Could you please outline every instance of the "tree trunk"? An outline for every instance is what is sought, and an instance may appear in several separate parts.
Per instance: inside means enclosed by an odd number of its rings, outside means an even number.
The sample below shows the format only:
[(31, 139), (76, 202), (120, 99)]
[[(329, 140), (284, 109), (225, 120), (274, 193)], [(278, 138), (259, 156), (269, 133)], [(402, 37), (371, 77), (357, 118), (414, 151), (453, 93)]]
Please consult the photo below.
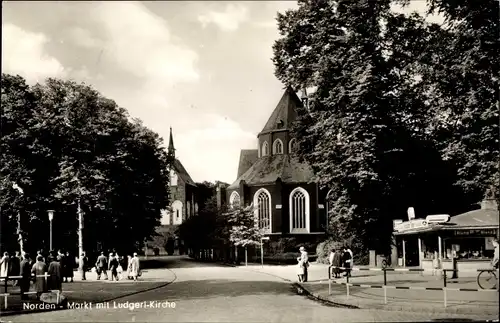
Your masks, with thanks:
[(248, 261), (247, 252), (247, 248), (245, 245), (245, 266), (248, 266)]
[(21, 254), (22, 255), (24, 256), (24, 250), (23, 237), (21, 229), (21, 215), (19, 211), (18, 210), (17, 219), (17, 226), (18, 226), (17, 230), (18, 236), (18, 241)]
[(78, 230), (78, 238), (79, 256), (78, 254), (79, 262), (79, 268), (80, 274), (82, 278), (85, 277), (84, 273), (85, 267), (84, 269), (82, 265), (83, 259), (83, 251), (84, 253), (83, 244), (83, 216), (82, 211), (80, 206), (80, 202), (78, 199), (78, 211), (77, 209), (78, 217), (78, 221), (79, 225)]

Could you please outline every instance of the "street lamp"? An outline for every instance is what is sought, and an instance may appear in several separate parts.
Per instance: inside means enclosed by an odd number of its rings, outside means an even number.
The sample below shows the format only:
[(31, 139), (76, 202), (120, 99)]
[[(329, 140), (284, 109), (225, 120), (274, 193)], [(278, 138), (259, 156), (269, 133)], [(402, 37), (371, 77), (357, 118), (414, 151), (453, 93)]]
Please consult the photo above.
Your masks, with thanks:
[(52, 222), (54, 214), (54, 210), (47, 210), (50, 224), (50, 251), (54, 250), (53, 249), (53, 242), (52, 235), (53, 237), (52, 230), (53, 232), (52, 226)]

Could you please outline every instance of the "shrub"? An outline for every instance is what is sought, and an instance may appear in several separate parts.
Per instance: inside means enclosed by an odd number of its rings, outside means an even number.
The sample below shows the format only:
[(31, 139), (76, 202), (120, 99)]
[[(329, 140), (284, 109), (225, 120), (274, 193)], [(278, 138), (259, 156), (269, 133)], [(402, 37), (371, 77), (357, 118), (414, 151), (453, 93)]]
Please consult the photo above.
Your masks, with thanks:
[(364, 265), (368, 264), (369, 260), (369, 255), (367, 251), (358, 243), (354, 241), (350, 240), (336, 240), (331, 238), (318, 244), (316, 250), (317, 258), (317, 262), (327, 264), (329, 263), (329, 255), (332, 249), (338, 249), (344, 246), (349, 246), (353, 252), (353, 260), (355, 265)]

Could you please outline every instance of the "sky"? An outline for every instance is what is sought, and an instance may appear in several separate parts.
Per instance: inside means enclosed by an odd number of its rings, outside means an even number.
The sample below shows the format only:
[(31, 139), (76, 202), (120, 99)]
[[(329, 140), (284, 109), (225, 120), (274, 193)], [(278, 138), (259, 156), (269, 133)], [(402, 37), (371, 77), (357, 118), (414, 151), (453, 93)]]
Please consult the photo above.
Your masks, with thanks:
[[(2, 73), (21, 74), (31, 85), (50, 77), (70, 79), (89, 84), (127, 110), (131, 116), (142, 119), (145, 125), (159, 134), (168, 145), (169, 128), (173, 128), (176, 155), (196, 182), (220, 180), (231, 184), (236, 179), (240, 149), (257, 149), (257, 136), (283, 94), (284, 86), (274, 75), (274, 67), (272, 61), (272, 45), (279, 37), (275, 18), (277, 13), (298, 7), (295, 1), (276, 1), (192, 2), (188, 1), (156, 2), (44, 2), (2, 1)], [(426, 2), (414, 1), (406, 11), (423, 10)]]

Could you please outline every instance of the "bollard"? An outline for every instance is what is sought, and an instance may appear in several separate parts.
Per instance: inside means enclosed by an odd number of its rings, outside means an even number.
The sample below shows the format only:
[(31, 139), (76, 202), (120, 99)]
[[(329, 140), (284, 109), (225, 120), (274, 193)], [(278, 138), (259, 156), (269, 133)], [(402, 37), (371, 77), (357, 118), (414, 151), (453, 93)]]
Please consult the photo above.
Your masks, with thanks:
[(387, 275), (386, 268), (383, 268), (384, 285), (383, 287), (384, 293), (384, 304), (387, 304), (387, 291), (386, 287), (387, 283)]
[(4, 289), (4, 293), (7, 293), (8, 289), (8, 277), (5, 277), (5, 278), (4, 282), (5, 280)]
[(331, 284), (331, 279), (329, 279), (329, 295), (331, 295), (331, 288), (332, 282)]
[(5, 294), (4, 297), (4, 304), (6, 310), (8, 306), (8, 294)]
[(442, 270), (443, 274), (443, 285), (444, 283), (443, 287), (446, 288), (447, 286), (447, 280), (446, 282), (447, 278), (446, 273), (446, 269), (444, 269)]
[(444, 300), (444, 306), (446, 309), (447, 305), (447, 288), (445, 287), (443, 288)]
[(349, 283), (346, 283), (346, 289), (347, 295), (347, 299), (349, 299)]

